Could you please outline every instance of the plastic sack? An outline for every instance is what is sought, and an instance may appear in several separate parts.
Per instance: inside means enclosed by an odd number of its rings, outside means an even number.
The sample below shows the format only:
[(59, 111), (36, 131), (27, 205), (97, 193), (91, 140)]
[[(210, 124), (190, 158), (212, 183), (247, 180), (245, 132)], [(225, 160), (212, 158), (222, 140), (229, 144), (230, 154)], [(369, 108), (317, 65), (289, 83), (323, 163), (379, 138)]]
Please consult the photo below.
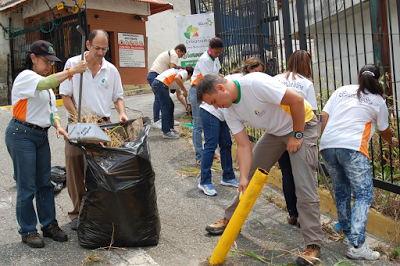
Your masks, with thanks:
[(66, 185), (66, 171), (65, 167), (59, 166), (53, 166), (55, 167), (51, 167), (51, 183), (55, 192), (60, 192)]
[[(77, 232), (80, 245), (86, 248), (97, 248), (111, 245), (121, 247), (146, 246), (158, 244), (161, 226), (159, 219), (155, 186), (155, 175), (150, 160), (150, 152), (147, 138), (151, 125), (150, 119), (144, 117), (144, 125), (140, 125), (141, 118), (136, 120), (129, 120), (123, 127), (122, 134), (129, 134), (129, 142), (124, 142), (121, 148), (108, 147), (92, 144), (79, 144), (85, 155), (87, 166), (85, 184), (87, 191), (84, 196), (79, 216)], [(104, 128), (115, 128), (119, 124), (109, 124), (100, 126)]]

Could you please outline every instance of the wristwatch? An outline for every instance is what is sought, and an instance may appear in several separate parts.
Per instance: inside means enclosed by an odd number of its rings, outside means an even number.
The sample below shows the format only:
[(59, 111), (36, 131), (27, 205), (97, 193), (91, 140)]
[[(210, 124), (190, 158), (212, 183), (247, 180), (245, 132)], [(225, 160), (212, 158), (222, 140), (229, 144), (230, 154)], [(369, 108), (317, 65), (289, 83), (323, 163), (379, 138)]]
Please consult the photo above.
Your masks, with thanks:
[(297, 139), (299, 139), (303, 138), (303, 132), (297, 131), (298, 132), (293, 132), (293, 136)]

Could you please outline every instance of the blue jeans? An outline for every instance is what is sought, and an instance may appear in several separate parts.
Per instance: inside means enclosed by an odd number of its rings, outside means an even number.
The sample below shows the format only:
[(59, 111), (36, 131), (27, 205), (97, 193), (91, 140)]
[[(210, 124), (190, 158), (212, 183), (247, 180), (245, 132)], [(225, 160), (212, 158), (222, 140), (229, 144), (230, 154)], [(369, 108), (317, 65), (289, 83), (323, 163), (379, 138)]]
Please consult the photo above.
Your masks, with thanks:
[(191, 106), (192, 113), (193, 119), (193, 124), (192, 139), (195, 151), (195, 159), (196, 161), (201, 160), (203, 151), (202, 136), (202, 122), (200, 116), (200, 108), (198, 103), (197, 102), (197, 97), (196, 86), (192, 86), (189, 91), (189, 95), (188, 95)]
[(232, 143), (228, 125), (225, 121), (221, 121), (207, 111), (200, 107), (200, 115), (203, 127), (205, 141), (204, 148), (201, 159), (201, 179), (200, 184), (211, 184), (211, 168), (213, 163), (214, 153), (218, 145), (220, 146), (221, 164), (223, 171), (223, 180), (228, 181), (236, 178), (233, 170), (232, 163), (231, 149)]
[(283, 190), (289, 216), (292, 218), (296, 218), (298, 217), (298, 213), (296, 205), (297, 203), (297, 199), (295, 191), (295, 184), (291, 166), (290, 159), (287, 149), (282, 155), (278, 161), (281, 169), (282, 175), (282, 182)]
[[(322, 156), (334, 186), (337, 211), (339, 222), (345, 235), (353, 246), (361, 246), (365, 241), (365, 230), (370, 206), (374, 195), (371, 171), (369, 159), (363, 154), (357, 151), (340, 148), (331, 148), (322, 150)], [(352, 191), (354, 196), (354, 202), (351, 208)]]
[[(153, 118), (154, 122), (157, 122), (160, 118), (160, 113), (161, 105), (159, 100), (156, 94), (155, 97), (153, 105)], [(152, 85), (155, 79), (159, 74), (155, 72), (149, 72), (147, 76), (147, 80), (150, 86), (152, 87)]]
[(152, 88), (154, 93), (159, 100), (161, 104), (162, 122), (162, 128), (163, 133), (167, 133), (171, 131), (169, 130), (174, 127), (174, 120), (173, 116), (174, 112), (174, 104), (172, 100), (169, 95), (169, 88), (162, 82), (156, 79), (153, 83), (153, 84)]
[(6, 130), (5, 139), (7, 149), (12, 159), (17, 186), (16, 216), (20, 227), (19, 232), (22, 236), (36, 232), (37, 218), (33, 203), (33, 198), (36, 197), (36, 207), (39, 220), (43, 227), (45, 227), (52, 222), (56, 220), (55, 210), (54, 193), (51, 183), (51, 157), (48, 139), (47, 132), (25, 126), (18, 123), (10, 122)]

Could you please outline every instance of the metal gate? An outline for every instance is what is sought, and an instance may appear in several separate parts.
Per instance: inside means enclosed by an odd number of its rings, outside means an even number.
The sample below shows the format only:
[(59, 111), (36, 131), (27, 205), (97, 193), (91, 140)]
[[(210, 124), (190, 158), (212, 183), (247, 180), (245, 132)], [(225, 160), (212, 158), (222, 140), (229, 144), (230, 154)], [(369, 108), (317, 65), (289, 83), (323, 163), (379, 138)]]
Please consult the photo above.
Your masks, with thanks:
[[(273, 75), (285, 71), (286, 63), (292, 52), (299, 49), (308, 50), (312, 56), (313, 79), (319, 106), (321, 111), (332, 92), (340, 86), (357, 83), (357, 73), (362, 66), (368, 63), (373, 63), (381, 69), (382, 78), (381, 83), (385, 90), (385, 97), (390, 113), (390, 123), (395, 136), (399, 137), (399, 111), (398, 100), (400, 96), (400, 61), (395, 59), (400, 57), (399, 43), (400, 13), (400, 3), (395, 0), (294, 0), (192, 0), (192, 13), (199, 13), (211, 11), (215, 14), (216, 35), (223, 40), (225, 46), (221, 56), (224, 74), (228, 73), (248, 57), (255, 56), (261, 59), (266, 65), (268, 74)], [(376, 133), (371, 142), (370, 153), (371, 163), (375, 186), (395, 193), (400, 194), (400, 167), (398, 146), (394, 151)]]
[[(63, 70), (66, 60), (70, 57), (81, 53), (81, 36), (75, 28), (79, 23), (79, 15), (82, 14), (82, 24), (84, 29), (86, 29), (85, 22), (86, 12), (82, 12), (80, 13), (65, 17), (61, 17), (52, 19), (48, 18), (36, 19), (32, 22), (32, 26), (21, 30), (9, 28), (10, 31), (9, 36), (11, 55), (11, 69), (12, 79), (14, 80), (21, 71), (25, 69), (24, 64), (25, 59), (29, 51), (30, 46), (34, 41), (41, 40), (45, 40), (53, 44), (55, 48), (57, 56), (62, 62), (56, 64), (52, 67), (51, 74)], [(54, 88), (54, 92), (59, 99), (58, 88)]]

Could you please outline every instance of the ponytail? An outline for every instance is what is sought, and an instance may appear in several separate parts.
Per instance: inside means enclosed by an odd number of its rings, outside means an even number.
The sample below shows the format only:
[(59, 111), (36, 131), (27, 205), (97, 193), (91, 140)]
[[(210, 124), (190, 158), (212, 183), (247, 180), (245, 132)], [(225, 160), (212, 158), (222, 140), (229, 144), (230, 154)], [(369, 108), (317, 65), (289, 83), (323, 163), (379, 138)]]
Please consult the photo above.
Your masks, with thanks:
[(32, 69), (33, 67), (33, 63), (31, 58), (31, 54), (33, 53), (29, 52), (28, 52), (25, 59), (22, 63), (24, 65), (25, 69)]
[(186, 66), (185, 69), (188, 73), (188, 75), (193, 75), (194, 70), (192, 66)]
[(366, 94), (367, 92), (373, 94), (377, 94), (381, 96), (383, 96), (383, 89), (381, 85), (379, 83), (379, 79), (380, 75), (379, 68), (372, 64), (369, 64), (362, 67), (359, 73), (358, 82), (359, 83), (359, 87), (357, 91), (357, 95), (358, 99), (361, 99), (361, 93)]

